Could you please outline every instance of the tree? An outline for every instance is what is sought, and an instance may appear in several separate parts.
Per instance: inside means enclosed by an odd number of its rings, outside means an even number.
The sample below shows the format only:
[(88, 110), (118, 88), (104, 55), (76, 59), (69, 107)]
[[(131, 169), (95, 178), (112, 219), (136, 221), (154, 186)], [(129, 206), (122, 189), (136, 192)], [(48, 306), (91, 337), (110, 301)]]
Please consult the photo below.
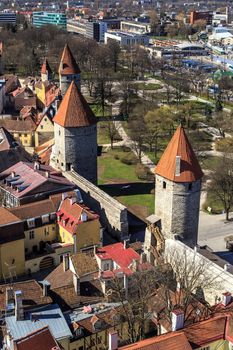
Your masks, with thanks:
[[(212, 262), (203, 258), (199, 255), (194, 253), (190, 255), (190, 251), (185, 246), (176, 248), (172, 245), (165, 250), (164, 263), (168, 263), (171, 268), (173, 273), (173, 278), (169, 275), (162, 274), (159, 283), (159, 287), (157, 291), (157, 295), (164, 305), (164, 311), (163, 316), (165, 315), (168, 321), (171, 321), (171, 311), (175, 308), (180, 308), (184, 311), (185, 321), (187, 321), (192, 313), (198, 314), (200, 316), (210, 312), (208, 303), (205, 300), (205, 295), (217, 289), (220, 275), (213, 274), (211, 267)], [(202, 306), (200, 309), (200, 302)]]
[(157, 157), (158, 145), (159, 138), (162, 138), (165, 133), (169, 131), (170, 135), (172, 133), (170, 129), (174, 130), (173, 121), (172, 117), (173, 109), (169, 107), (165, 106), (161, 107), (150, 111), (145, 115), (144, 120), (146, 124), (146, 140), (149, 145), (150, 151), (154, 148), (155, 159)]
[(229, 152), (230, 150), (227, 151), (220, 160), (219, 163), (212, 174), (209, 190), (213, 195), (217, 199), (222, 203), (225, 213), (227, 222), (229, 219), (229, 214), (231, 209), (233, 205), (233, 164), (232, 153)]
[(160, 20), (158, 14), (155, 10), (153, 10), (149, 12), (150, 20), (151, 32), (154, 34), (156, 34), (157, 30)]
[(118, 43), (114, 41), (110, 41), (107, 43), (107, 47), (109, 51), (109, 55), (110, 61), (112, 64), (114, 68), (114, 72), (117, 72), (117, 69), (119, 57), (121, 51), (120, 47)]
[[(151, 296), (155, 291), (155, 284), (158, 278), (158, 275), (155, 268), (151, 268), (150, 270), (140, 271), (136, 268), (134, 273), (130, 276), (124, 276), (124, 278), (114, 277), (116, 278), (112, 279), (109, 285), (109, 289), (113, 299), (121, 304), (121, 315), (127, 323), (128, 327), (127, 326), (128, 335), (130, 343), (133, 343), (142, 339), (145, 338), (145, 324), (147, 320), (149, 323), (148, 305), (148, 301)], [(124, 279), (125, 284), (124, 286), (123, 280)], [(134, 262), (137, 264), (137, 261)]]
[(130, 120), (129, 123), (129, 127), (130, 137), (132, 141), (132, 147), (140, 163), (142, 159), (143, 145), (145, 141), (146, 133), (146, 126), (144, 120), (141, 118), (137, 118), (132, 120)]
[(119, 125), (116, 121), (115, 123), (113, 117), (110, 117), (112, 118), (105, 123), (104, 122), (104, 126), (107, 132), (107, 136), (109, 137), (111, 145), (111, 149), (115, 148), (114, 147), (114, 142), (115, 140), (119, 135), (118, 131), (120, 127), (120, 123)]

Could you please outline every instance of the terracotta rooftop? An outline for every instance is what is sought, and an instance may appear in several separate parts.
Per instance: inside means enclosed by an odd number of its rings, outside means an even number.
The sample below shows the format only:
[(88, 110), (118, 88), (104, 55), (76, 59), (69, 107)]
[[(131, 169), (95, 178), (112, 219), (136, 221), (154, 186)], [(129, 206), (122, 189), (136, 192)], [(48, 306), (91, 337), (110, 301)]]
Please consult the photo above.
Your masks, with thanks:
[(22, 290), (23, 306), (26, 309), (32, 308), (36, 306), (40, 306), (52, 303), (52, 299), (48, 296), (43, 296), (43, 290), (36, 280), (28, 280), (26, 281), (8, 284), (4, 284), (0, 285), (0, 309), (5, 311), (6, 307), (6, 289), (12, 287), (13, 291)]
[(97, 120), (93, 112), (89, 106), (85, 99), (77, 87), (74, 81), (72, 81), (65, 95), (53, 120), (55, 124), (56, 123), (64, 127), (80, 127), (89, 126), (97, 123)]
[(44, 74), (52, 74), (52, 70), (49, 64), (47, 59), (45, 57), (45, 59), (42, 65), (41, 69), (41, 73)]
[(75, 254), (70, 257), (72, 263), (76, 274), (80, 277), (79, 278), (85, 275), (97, 272), (98, 270), (98, 265), (96, 261), (96, 258), (91, 255), (92, 254), (79, 253), (77, 254)]
[(6, 129), (10, 132), (18, 132), (23, 133), (28, 132), (32, 132), (36, 129), (36, 125), (31, 119), (29, 120), (21, 120), (5, 119), (1, 119), (0, 122), (0, 127), (4, 127)]
[(63, 51), (59, 67), (59, 73), (63, 75), (76, 74), (80, 74), (81, 72), (77, 63), (68, 45), (69, 44), (66, 44)]
[[(155, 173), (169, 180), (176, 182), (193, 182), (198, 180), (202, 178), (203, 174), (197, 159), (190, 143), (185, 133), (184, 129), (180, 126), (176, 131), (168, 145), (155, 169)], [(178, 164), (178, 172), (177, 169), (176, 162), (180, 160), (180, 167)], [(181, 157), (178, 159), (176, 158)]]
[(167, 334), (155, 337), (140, 341), (130, 345), (122, 347), (119, 349), (132, 350), (140, 349), (149, 350), (192, 350), (192, 348), (189, 343), (187, 339), (183, 333), (177, 333), (173, 332)]
[(15, 215), (12, 213), (7, 209), (3, 207), (0, 207), (0, 226), (6, 225), (18, 222), (21, 222), (20, 218)]
[(50, 199), (47, 199), (40, 201), (28, 204), (24, 204), (18, 207), (10, 208), (8, 209), (9, 213), (13, 214), (22, 220), (26, 220), (30, 218), (34, 218), (47, 214), (56, 213), (57, 210), (61, 201), (61, 195), (57, 194), (59, 195), (53, 195), (48, 198)]
[(17, 350), (60, 350), (60, 348), (51, 333), (48, 326), (46, 326), (34, 332), (29, 334), (25, 337), (18, 340), (14, 342), (14, 349)]
[(100, 260), (106, 260), (110, 259), (116, 262), (119, 267), (122, 268), (127, 268), (132, 264), (133, 260), (140, 260), (140, 258), (139, 254), (135, 252), (132, 248), (124, 248), (124, 244), (122, 243), (113, 243), (115, 244), (108, 245), (101, 248), (98, 248), (96, 254)]
[(58, 220), (58, 224), (62, 227), (66, 229), (69, 233), (73, 235), (76, 234), (78, 226), (82, 224), (83, 223), (82, 218), (82, 214), (86, 214), (87, 216), (87, 220), (85, 221), (91, 221), (96, 220), (100, 217), (99, 216), (83, 205), (75, 202), (73, 201), (77, 198), (76, 196), (72, 198), (66, 198), (62, 203), (57, 214)]
[(0, 152), (5, 150), (9, 150), (9, 149), (18, 147), (19, 146), (18, 144), (12, 135), (8, 130), (3, 127), (0, 127)]

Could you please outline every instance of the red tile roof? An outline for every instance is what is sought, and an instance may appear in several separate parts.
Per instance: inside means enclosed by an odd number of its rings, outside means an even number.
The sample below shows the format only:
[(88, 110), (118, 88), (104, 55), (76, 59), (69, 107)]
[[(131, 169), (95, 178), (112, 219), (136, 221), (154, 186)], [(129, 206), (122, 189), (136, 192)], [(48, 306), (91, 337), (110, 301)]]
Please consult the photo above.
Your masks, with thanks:
[(102, 260), (106, 260), (110, 259), (116, 262), (120, 269), (121, 268), (127, 268), (132, 264), (133, 260), (140, 260), (140, 258), (139, 254), (135, 252), (132, 248), (124, 248), (124, 244), (122, 243), (116, 243), (114, 244), (109, 245), (102, 247), (104, 248), (98, 248), (96, 255)]
[(126, 346), (120, 347), (120, 349), (129, 350), (137, 350), (141, 349), (148, 350), (192, 350), (192, 348), (189, 343), (187, 339), (183, 333), (176, 333), (172, 332), (174, 333), (170, 333), (163, 335), (140, 341)]
[[(180, 126), (176, 131), (163, 154), (157, 166), (156, 165), (155, 173), (169, 180), (176, 182), (193, 182), (198, 180), (202, 178), (203, 174), (197, 159), (190, 143), (185, 133), (184, 129)], [(176, 158), (178, 155), (180, 158), (180, 175), (176, 176)]]
[(16, 350), (59, 350), (60, 348), (51, 333), (48, 326), (46, 326), (34, 332), (29, 334), (25, 337), (18, 340), (14, 342), (15, 347), (13, 348)]
[(77, 233), (77, 229), (79, 225), (83, 224), (83, 221), (81, 219), (81, 215), (84, 213), (88, 214), (87, 215), (87, 221), (91, 221), (99, 219), (99, 216), (91, 211), (90, 209), (86, 207), (82, 204), (80, 204), (72, 202), (73, 198), (66, 198), (62, 203), (58, 212), (57, 211), (58, 222), (59, 226), (60, 226), (66, 229), (70, 234), (74, 235)]
[(185, 335), (194, 348), (198, 348), (220, 339), (225, 339), (225, 335), (227, 322), (227, 316), (225, 315), (220, 315), (201, 322), (194, 323), (194, 324), (190, 326), (183, 329), (183, 331)]
[(63, 75), (76, 74), (80, 74), (81, 72), (77, 63), (68, 45), (69, 44), (66, 44), (63, 51), (59, 67), (59, 73)]
[(58, 111), (53, 120), (55, 124), (56, 123), (64, 127), (79, 127), (88, 126), (96, 124), (97, 120), (93, 112), (89, 106), (85, 99), (77, 87), (74, 81), (72, 81), (59, 107)]

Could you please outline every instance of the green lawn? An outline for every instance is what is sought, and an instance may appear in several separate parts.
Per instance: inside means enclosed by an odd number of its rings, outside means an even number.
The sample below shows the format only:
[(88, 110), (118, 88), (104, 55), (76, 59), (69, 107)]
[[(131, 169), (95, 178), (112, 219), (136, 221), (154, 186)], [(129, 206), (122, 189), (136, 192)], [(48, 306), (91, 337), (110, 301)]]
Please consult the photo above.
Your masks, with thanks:
[(158, 84), (154, 83), (137, 83), (139, 84), (134, 84), (134, 87), (138, 89), (139, 90), (157, 90), (162, 88), (162, 86)]
[(99, 184), (114, 183), (121, 183), (138, 182), (140, 181), (135, 173), (135, 164), (130, 165), (124, 164), (119, 159), (115, 159), (115, 157), (121, 158), (122, 156), (126, 156), (128, 152), (123, 152), (122, 148), (114, 148), (113, 150), (109, 150), (107, 153), (103, 153), (101, 157), (98, 158), (98, 174)]
[(214, 170), (217, 166), (219, 162), (219, 157), (209, 156), (211, 157), (203, 157), (199, 156), (198, 158), (202, 169), (206, 170), (206, 169), (210, 170)]
[(223, 206), (220, 200), (213, 195), (213, 193), (209, 192), (207, 194), (207, 199), (204, 205), (204, 208), (206, 211), (209, 206), (211, 209), (211, 213), (215, 214), (219, 214), (222, 213), (223, 209)]
[(116, 199), (133, 211), (144, 217), (146, 217), (154, 213), (154, 205), (155, 199), (154, 194), (141, 194), (137, 195), (133, 195), (116, 197)]
[(98, 145), (104, 144), (108, 144), (110, 143), (110, 139), (106, 130), (106, 128), (100, 126), (101, 123), (98, 124), (97, 133), (97, 137)]
[[(99, 104), (90, 104), (90, 106), (96, 117), (102, 117), (103, 115), (103, 110), (101, 105)], [(105, 114), (105, 116), (109, 116), (111, 112), (110, 108), (109, 106), (105, 106), (104, 116)]]
[[(154, 187), (154, 183), (145, 182), (141, 180), (136, 176), (135, 171), (137, 161), (132, 152), (124, 152), (122, 148), (115, 148), (104, 153), (98, 159), (98, 171), (99, 185), (108, 185), (101, 188), (116, 198), (120, 202), (126, 206), (137, 215), (138, 215), (144, 218), (154, 212), (154, 194), (150, 193)], [(121, 162), (121, 157), (126, 157), (132, 159), (134, 164), (128, 165)], [(121, 186), (130, 184), (126, 189)]]

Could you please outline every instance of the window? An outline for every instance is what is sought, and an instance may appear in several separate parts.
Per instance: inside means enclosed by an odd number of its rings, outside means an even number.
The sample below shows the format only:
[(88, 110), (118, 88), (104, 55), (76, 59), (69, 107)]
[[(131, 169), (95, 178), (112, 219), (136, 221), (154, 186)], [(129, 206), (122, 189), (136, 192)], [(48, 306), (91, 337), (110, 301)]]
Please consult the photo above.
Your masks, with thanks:
[(208, 346), (206, 347), (199, 349), (201, 350), (210, 350), (210, 347)]
[(29, 239), (34, 239), (35, 235), (34, 236), (34, 231), (32, 230), (33, 231), (29, 231)]
[(32, 228), (35, 227), (35, 220), (33, 217), (32, 219), (28, 219), (27, 222), (28, 228)]
[(49, 222), (49, 214), (44, 214), (46, 215), (42, 215), (41, 219), (42, 217), (42, 223), (44, 224)]
[(44, 118), (45, 123), (47, 120), (47, 118)]
[(80, 346), (78, 350), (84, 350), (84, 347), (82, 346)]
[(43, 125), (41, 125), (40, 128), (43, 129)]
[(188, 190), (191, 191), (192, 189), (192, 183), (189, 183), (188, 186)]
[(44, 235), (47, 236), (49, 235), (49, 233), (48, 229), (45, 228), (44, 231)]
[(167, 182), (163, 181), (163, 189), (166, 189), (166, 183)]

